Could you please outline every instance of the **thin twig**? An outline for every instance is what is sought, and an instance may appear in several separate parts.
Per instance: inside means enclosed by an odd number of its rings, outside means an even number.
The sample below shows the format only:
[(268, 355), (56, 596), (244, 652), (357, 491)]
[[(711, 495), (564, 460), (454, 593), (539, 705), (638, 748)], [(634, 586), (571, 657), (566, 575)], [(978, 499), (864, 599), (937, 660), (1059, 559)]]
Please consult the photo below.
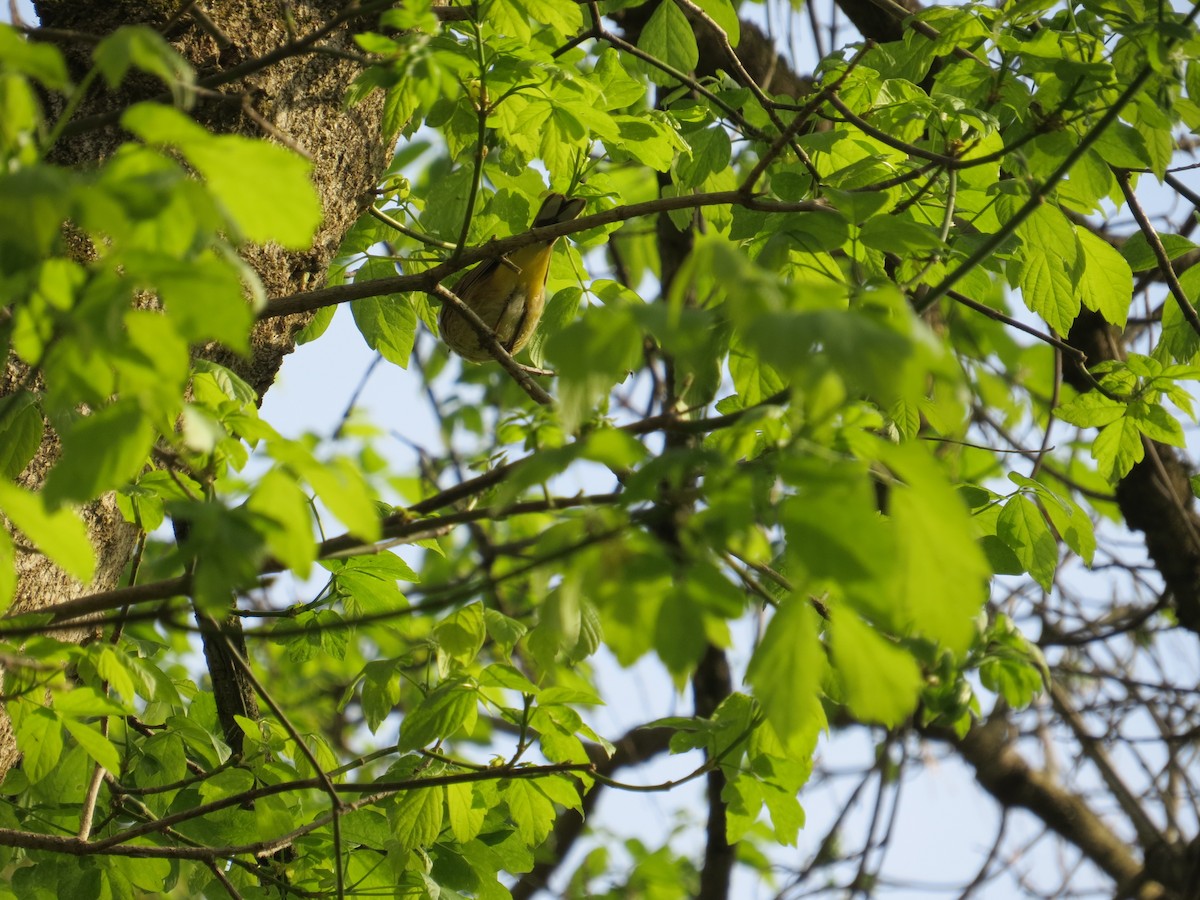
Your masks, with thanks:
[(372, 204), (367, 207), (368, 214), (402, 234), (426, 245), (452, 251), (456, 249), (456, 245), (421, 233), (405, 225)]
[(1178, 305), (1185, 319), (1196, 333), (1200, 335), (1200, 315), (1189, 300), (1176, 275), (1170, 258), (1153, 226), (1132, 189), (1129, 172), (1124, 170), (1114, 169), (1114, 173), (1132, 213), (1144, 237), (1153, 251), (1162, 275), (1172, 296)]
[(784, 129), (758, 161), (743, 181), (741, 187), (742, 191), (751, 192), (768, 167), (782, 152), (785, 146), (789, 145), (796, 135), (808, 122), (811, 115), (835, 92), (858, 65), (865, 53), (876, 46), (873, 41), (867, 40), (848, 62), (846, 66), (831, 84), (825, 85), (798, 111), (790, 124)]

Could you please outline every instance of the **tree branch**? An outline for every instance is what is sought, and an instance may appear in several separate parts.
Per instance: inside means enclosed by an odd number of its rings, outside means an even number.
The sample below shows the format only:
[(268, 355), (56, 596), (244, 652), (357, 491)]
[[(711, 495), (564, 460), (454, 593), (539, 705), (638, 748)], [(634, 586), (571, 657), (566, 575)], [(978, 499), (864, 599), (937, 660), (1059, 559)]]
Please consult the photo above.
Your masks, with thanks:
[(1019, 807), (1030, 811), (1053, 831), (1079, 848), (1089, 860), (1111, 877), (1119, 886), (1117, 896), (1130, 896), (1138, 900), (1165, 900), (1172, 895), (1160, 884), (1143, 882), (1143, 866), (1130, 851), (1128, 843), (1120, 838), (1081, 798), (1065, 789), (1047, 774), (1033, 769), (1018, 753), (1009, 734), (1010, 726), (1005, 714), (997, 712), (985, 723), (976, 725), (962, 740), (948, 734), (934, 735), (952, 743), (966, 761), (974, 768), (977, 782), (1006, 808)]
[(415, 291), (435, 292), (437, 284), (456, 272), (485, 259), (499, 258), (525, 246), (546, 242), (567, 235), (644, 216), (680, 209), (696, 209), (717, 205), (737, 205), (766, 212), (809, 212), (829, 209), (827, 205), (819, 201), (786, 202), (758, 199), (752, 194), (738, 190), (665, 197), (640, 203), (620, 206), (565, 222), (528, 230), (520, 234), (493, 240), (483, 245), (465, 250), (453, 261), (444, 262), (421, 273), (351, 283), (273, 298), (258, 315), (259, 321), (318, 309), (363, 298)]

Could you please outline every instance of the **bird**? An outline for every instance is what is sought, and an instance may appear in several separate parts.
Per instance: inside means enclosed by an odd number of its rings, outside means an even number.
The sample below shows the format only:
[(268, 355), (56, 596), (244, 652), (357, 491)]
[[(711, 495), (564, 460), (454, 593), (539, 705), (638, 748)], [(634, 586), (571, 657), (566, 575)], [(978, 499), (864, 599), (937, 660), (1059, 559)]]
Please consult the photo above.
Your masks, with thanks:
[[(555, 238), (522, 247), (503, 257), (484, 261), (468, 272), (454, 287), (455, 294), (492, 329), (501, 345), (510, 354), (516, 354), (526, 345), (536, 330), (544, 309), (545, 289)], [(449, 303), (443, 303), (439, 317), (439, 330), (445, 343), (466, 361), (483, 362), (493, 359), (493, 355), (482, 342), (476, 329)], [(580, 215), (587, 201), (552, 192), (543, 202), (533, 220), (531, 229), (570, 221)]]

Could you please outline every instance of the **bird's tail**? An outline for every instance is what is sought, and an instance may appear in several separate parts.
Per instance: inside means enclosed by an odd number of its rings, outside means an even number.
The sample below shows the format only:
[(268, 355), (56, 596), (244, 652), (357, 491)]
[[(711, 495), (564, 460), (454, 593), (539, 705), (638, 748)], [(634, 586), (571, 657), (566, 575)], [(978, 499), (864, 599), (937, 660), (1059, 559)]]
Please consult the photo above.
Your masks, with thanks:
[(555, 193), (548, 196), (543, 202), (530, 227), (542, 227), (569, 221), (577, 217), (582, 211), (586, 204), (586, 200), (582, 198), (569, 198), (562, 194)]

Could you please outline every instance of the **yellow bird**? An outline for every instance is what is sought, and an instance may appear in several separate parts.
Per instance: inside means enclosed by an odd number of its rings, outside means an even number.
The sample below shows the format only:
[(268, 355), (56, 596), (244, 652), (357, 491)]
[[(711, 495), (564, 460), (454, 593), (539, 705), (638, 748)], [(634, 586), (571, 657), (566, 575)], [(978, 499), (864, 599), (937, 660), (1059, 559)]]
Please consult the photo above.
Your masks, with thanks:
[[(500, 259), (486, 260), (467, 273), (454, 288), (454, 293), (494, 331), (500, 344), (511, 354), (519, 352), (533, 335), (544, 311), (545, 287), (555, 240), (525, 246)], [(447, 345), (467, 361), (483, 362), (493, 358), (492, 354), (484, 347), (476, 330), (447, 303), (443, 303), (439, 318), (440, 332)], [(543, 227), (568, 221), (578, 216), (586, 204), (586, 200), (555, 193), (546, 198), (533, 220), (532, 228)]]

